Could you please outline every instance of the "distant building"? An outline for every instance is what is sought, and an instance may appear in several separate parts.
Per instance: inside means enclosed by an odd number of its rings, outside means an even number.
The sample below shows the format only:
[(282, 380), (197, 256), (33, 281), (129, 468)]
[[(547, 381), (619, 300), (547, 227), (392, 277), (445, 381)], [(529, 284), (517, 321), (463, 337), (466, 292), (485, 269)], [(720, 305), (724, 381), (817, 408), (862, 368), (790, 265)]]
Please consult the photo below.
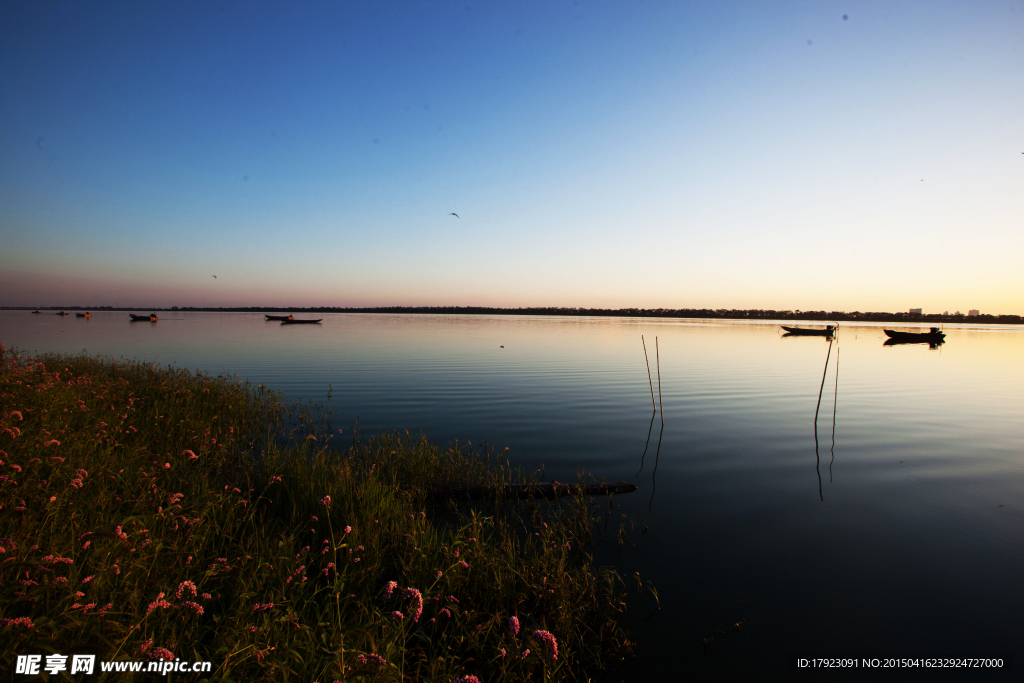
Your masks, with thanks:
[(969, 309), (968, 316), (968, 317), (972, 317), (979, 316), (980, 314), (978, 309)]
[(912, 315), (921, 315), (922, 313), (922, 308), (910, 308), (909, 310), (909, 314)]

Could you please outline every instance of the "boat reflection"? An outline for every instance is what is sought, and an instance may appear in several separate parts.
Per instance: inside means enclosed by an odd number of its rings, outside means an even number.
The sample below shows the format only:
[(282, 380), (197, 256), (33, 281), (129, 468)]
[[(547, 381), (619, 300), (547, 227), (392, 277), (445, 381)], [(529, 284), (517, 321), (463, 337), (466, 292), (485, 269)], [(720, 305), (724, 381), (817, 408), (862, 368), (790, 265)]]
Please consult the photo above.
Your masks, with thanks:
[(930, 350), (935, 350), (945, 343), (945, 339), (902, 339), (890, 338), (883, 343), (883, 346), (888, 347), (899, 345), (916, 344), (927, 344)]

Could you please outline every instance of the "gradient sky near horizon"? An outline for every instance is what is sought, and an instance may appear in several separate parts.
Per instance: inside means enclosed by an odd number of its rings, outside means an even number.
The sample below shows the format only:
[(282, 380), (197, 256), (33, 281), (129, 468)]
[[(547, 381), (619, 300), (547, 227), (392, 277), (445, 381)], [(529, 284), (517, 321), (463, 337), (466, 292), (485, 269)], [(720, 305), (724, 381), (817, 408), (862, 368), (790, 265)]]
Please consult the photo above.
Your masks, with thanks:
[(0, 305), (281, 306), (442, 305), (820, 309), (1024, 312), (1024, 2), (603, 2), (560, 0), (501, 2), (60, 2), (7, 0), (0, 13)]

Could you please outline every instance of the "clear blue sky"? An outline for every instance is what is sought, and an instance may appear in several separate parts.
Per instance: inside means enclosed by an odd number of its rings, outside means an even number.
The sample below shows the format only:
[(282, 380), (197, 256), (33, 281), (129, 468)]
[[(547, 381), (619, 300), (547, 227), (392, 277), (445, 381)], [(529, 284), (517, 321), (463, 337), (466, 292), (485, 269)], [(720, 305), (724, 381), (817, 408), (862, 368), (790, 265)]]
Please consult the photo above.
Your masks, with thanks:
[(542, 2), (61, 2), (4, 0), (0, 13), (0, 305), (530, 305), (829, 309), (1024, 312), (1024, 2), (769, 2), (727, 3), (546, 1)]

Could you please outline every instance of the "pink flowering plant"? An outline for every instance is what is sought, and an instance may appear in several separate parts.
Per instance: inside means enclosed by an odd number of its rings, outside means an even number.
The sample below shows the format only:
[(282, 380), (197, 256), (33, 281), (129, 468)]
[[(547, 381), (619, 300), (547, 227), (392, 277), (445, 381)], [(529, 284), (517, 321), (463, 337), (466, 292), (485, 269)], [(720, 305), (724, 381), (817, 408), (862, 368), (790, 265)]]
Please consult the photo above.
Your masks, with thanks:
[(457, 443), (447, 449), (397, 431), (364, 441), (354, 429), (346, 442), (316, 407), (291, 404), (265, 388), (149, 364), (81, 356), (28, 356), (8, 349), (0, 359), (0, 635), (0, 668), (14, 670), (14, 653), (68, 651), (78, 642), (100, 643), (108, 659), (208, 659), (220, 667), (213, 677), (252, 681), (295, 680), (484, 681), (570, 680), (599, 670), (629, 654), (632, 646), (618, 622), (625, 608), (623, 584), (612, 570), (596, 568), (592, 554), (596, 527), (589, 501), (489, 501), (469, 506), (429, 501), (425, 492), (438, 485), (500, 484), (517, 480), (507, 461)]

